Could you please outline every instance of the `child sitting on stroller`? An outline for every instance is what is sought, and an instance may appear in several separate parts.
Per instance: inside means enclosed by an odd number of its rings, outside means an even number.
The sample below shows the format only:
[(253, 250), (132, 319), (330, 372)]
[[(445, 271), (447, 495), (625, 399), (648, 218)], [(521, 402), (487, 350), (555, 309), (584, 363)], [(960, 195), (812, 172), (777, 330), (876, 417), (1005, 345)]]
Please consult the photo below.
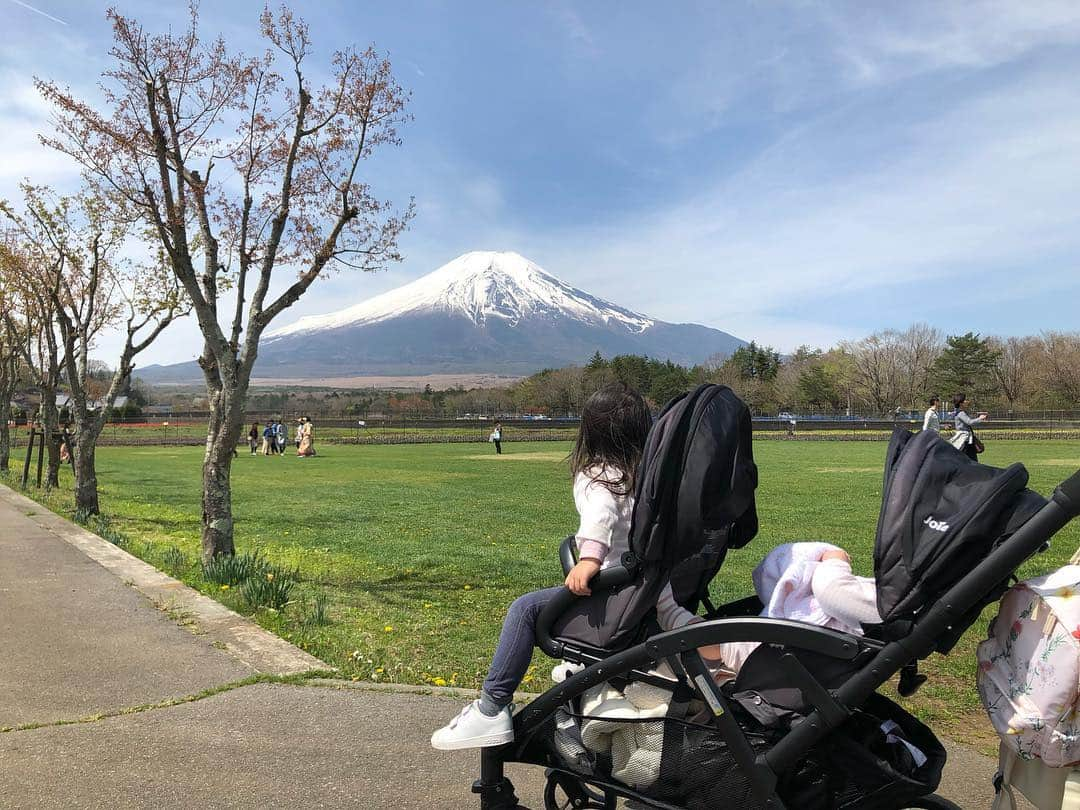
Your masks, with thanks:
[[(590, 595), (588, 582), (599, 570), (620, 562), (628, 544), (637, 472), (652, 418), (640, 394), (619, 382), (599, 390), (586, 402), (571, 459), (574, 499), (581, 520), (576, 535), (580, 560), (565, 578), (565, 586), (580, 596)], [(873, 581), (851, 583), (850, 563), (843, 549), (823, 543), (798, 543), (775, 548), (754, 573), (755, 585), (766, 608), (762, 615), (794, 619), (846, 629), (858, 628), (858, 622), (874, 614)], [(536, 622), (543, 609), (562, 589), (557, 586), (525, 594), (510, 605), (480, 697), (430, 738), (434, 749), (450, 750), (503, 745), (513, 740), (511, 701), (532, 660)], [(735, 672), (756, 645), (745, 642), (707, 646), (700, 651), (710, 664), (722, 671)], [(670, 587), (664, 587), (657, 602), (657, 621), (663, 630), (671, 630), (701, 619), (675, 603)], [(815, 601), (814, 578), (819, 567), (818, 588), (825, 602)]]
[[(618, 382), (599, 390), (585, 403), (574, 448), (570, 458), (575, 504), (581, 520), (576, 535), (580, 560), (565, 578), (565, 585), (578, 596), (590, 595), (589, 580), (600, 570), (619, 563), (627, 550), (637, 472), (651, 424), (651, 415), (640, 393)], [(559, 586), (525, 594), (510, 605), (481, 695), (446, 726), (434, 732), (430, 742), (435, 749), (446, 750), (503, 745), (513, 740), (511, 697), (527, 671), (533, 655), (536, 620), (548, 602), (563, 590)], [(678, 608), (668, 586), (660, 595), (657, 607), (658, 621), (664, 629), (674, 629)]]

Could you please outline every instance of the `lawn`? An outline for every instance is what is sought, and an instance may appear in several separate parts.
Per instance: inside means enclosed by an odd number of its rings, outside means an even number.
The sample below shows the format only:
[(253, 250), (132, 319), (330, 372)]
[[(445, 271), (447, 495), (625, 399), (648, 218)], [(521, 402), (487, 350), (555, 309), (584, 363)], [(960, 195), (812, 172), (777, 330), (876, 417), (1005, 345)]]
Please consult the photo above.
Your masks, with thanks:
[[(284, 612), (258, 611), (257, 620), (356, 679), (474, 687), (481, 682), (506, 606), (520, 593), (561, 581), (556, 552), (562, 538), (577, 528), (565, 460), (567, 442), (509, 443), (500, 458), (487, 443), (408, 446), (322, 446), (316, 459), (250, 457), (243, 452), (233, 465), (238, 550), (260, 549), (272, 562), (300, 568), (302, 581)], [(755, 451), (761, 474), (757, 499), (762, 531), (746, 549), (732, 553), (713, 586), (718, 599), (736, 598), (750, 592), (750, 570), (773, 545), (796, 539), (823, 539), (848, 548), (859, 573), (872, 574), (872, 547), (880, 495), (883, 442), (759, 442)], [(235, 608), (244, 609), (237, 594), (202, 581), (198, 567), (200, 448), (107, 447), (97, 454), (103, 507), (130, 550)], [(986, 630), (980, 622), (948, 658), (934, 657), (924, 667), (933, 676), (911, 705), (945, 735), (989, 748), (992, 734), (974, 692), (974, 648)], [(1044, 493), (1080, 466), (1080, 443), (1057, 441), (989, 441), (985, 462), (1000, 465), (1022, 460), (1031, 472), (1032, 486)], [(1080, 543), (1080, 524), (1062, 531), (1049, 554), (1030, 564), (1020, 575), (1033, 575), (1065, 563)], [(322, 626), (308, 620), (317, 594), (327, 597), (330, 621)], [(545, 688), (549, 666), (540, 656), (524, 688)], [(49, 499), (52, 508), (71, 514), (71, 498), (65, 495)]]

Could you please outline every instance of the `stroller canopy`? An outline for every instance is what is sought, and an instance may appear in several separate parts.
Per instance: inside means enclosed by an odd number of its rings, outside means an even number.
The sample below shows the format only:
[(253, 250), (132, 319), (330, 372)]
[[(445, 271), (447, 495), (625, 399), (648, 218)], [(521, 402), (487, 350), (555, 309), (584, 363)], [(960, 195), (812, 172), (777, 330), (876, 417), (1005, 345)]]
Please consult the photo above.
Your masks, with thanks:
[(955, 583), (995, 546), (1004, 540), (1045, 504), (1045, 499), (1026, 488), (1029, 474), (1019, 462), (1002, 470), (974, 462), (930, 430), (915, 434), (900, 428), (894, 432), (887, 452), (882, 504), (875, 543), (874, 562), (879, 613), (885, 622), (911, 617)]
[(719, 569), (729, 548), (741, 548), (755, 536), (758, 526), (754, 493), (758, 480), (751, 444), (751, 418), (746, 406), (727, 386), (706, 384), (668, 404), (652, 428), (643, 455), (629, 540), (630, 550), (640, 560), (669, 572), (673, 593), (677, 602), (692, 609), (707, 590), (708, 584)]

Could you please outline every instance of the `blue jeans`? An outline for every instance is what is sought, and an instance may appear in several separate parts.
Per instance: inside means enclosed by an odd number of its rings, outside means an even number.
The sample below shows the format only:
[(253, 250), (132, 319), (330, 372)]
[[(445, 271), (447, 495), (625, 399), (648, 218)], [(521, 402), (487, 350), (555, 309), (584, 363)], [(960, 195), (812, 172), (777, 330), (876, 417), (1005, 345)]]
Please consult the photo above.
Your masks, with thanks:
[(528, 593), (515, 600), (511, 605), (504, 621), (497, 648), (483, 686), (484, 693), (501, 707), (511, 703), (514, 692), (520, 684), (527, 671), (531, 661), (535, 644), (535, 629), (538, 616), (546, 605), (564, 589), (560, 586)]

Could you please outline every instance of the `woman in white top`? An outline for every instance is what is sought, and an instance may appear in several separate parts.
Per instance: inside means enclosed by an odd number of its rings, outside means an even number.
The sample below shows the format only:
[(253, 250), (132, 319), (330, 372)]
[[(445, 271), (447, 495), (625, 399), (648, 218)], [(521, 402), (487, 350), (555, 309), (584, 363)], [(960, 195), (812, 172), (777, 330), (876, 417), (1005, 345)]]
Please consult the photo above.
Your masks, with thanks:
[(929, 406), (924, 416), (923, 431), (933, 430), (935, 433), (940, 432), (940, 417), (938, 412), (939, 400), (937, 396), (931, 396), (928, 401)]

